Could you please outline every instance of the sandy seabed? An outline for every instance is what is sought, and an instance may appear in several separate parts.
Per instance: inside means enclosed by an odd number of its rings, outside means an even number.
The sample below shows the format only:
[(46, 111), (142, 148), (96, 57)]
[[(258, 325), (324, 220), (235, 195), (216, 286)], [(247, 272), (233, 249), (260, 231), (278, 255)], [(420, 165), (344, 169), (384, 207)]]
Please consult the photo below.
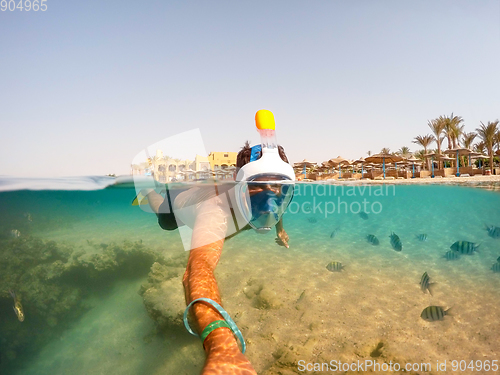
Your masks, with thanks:
[[(491, 259), (500, 255), (500, 240), (487, 238), (488, 252), (464, 257), (458, 262), (442, 259), (446, 247), (433, 241), (431, 231), (428, 243), (408, 245), (401, 253), (391, 250), (387, 238), (381, 239), (381, 246), (370, 246), (361, 234), (342, 229), (336, 238), (326, 241), (329, 235), (322, 222), (312, 223), (304, 218), (290, 230), (290, 250), (274, 245), (273, 235), (259, 236), (245, 232), (226, 242), (216, 273), (224, 307), (239, 326), (247, 343), (247, 356), (259, 374), (328, 373), (402, 373), (394, 371), (366, 369), (362, 371), (300, 371), (299, 364), (329, 363), (333, 361), (348, 363), (374, 361), (380, 364), (398, 363), (403, 369), (406, 364), (430, 364), (431, 369), (406, 372), (415, 374), (460, 373), (489, 374), (493, 371), (451, 371), (451, 361), (487, 361), (500, 360), (500, 275), (490, 271)], [(25, 374), (200, 374), (204, 358), (201, 343), (181, 328), (165, 334), (157, 334), (137, 292), (144, 279), (116, 286), (116, 290), (56, 342), (44, 349)], [(49, 233), (45, 237), (85, 245), (87, 239), (105, 242), (122, 240), (125, 232), (129, 240), (143, 239), (147, 246), (162, 252), (163, 243), (175, 254), (183, 252), (178, 232), (164, 233), (151, 224), (151, 216), (144, 214), (141, 219), (128, 220), (137, 213), (130, 212), (130, 218), (123, 215), (98, 226), (92, 221), (82, 223), (77, 234), (72, 231), (57, 231)], [(427, 322), (420, 318), (421, 311), (431, 304), (451, 308), (453, 316), (445, 316), (443, 321)], [(462, 178), (375, 181), (368, 183), (458, 183)], [(419, 280), (425, 270), (435, 284), (432, 295), (420, 291)], [(499, 182), (500, 176), (482, 176), (462, 179), (469, 184)], [(331, 261), (340, 261), (346, 268), (340, 272), (329, 272), (325, 266)], [(436, 364), (447, 361), (447, 371), (438, 371)], [(183, 302), (183, 294), (179, 293), (178, 300)]]

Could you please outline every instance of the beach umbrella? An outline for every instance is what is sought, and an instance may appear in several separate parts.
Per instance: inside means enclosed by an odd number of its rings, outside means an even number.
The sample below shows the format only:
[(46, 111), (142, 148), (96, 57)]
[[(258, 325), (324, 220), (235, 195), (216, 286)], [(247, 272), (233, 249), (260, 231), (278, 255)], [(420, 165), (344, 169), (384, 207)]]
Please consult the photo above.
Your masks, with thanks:
[[(481, 159), (486, 159), (490, 158), (486, 155), (480, 153), (474, 152), (473, 152), (468, 156), (472, 159), (479, 159), (479, 168), (481, 168)], [(498, 154), (500, 154), (498, 150), (497, 153)]]
[(305, 159), (301, 162), (297, 163), (294, 164), (294, 168), (296, 167), (301, 168), (303, 169), (304, 179), (306, 176), (306, 168), (309, 167), (317, 165), (317, 163), (311, 162)]
[(365, 159), (361, 157), (355, 161), (353, 162), (356, 163), (361, 163), (362, 169), (362, 177), (361, 177), (362, 179), (364, 174), (363, 165), (364, 167)]
[(386, 162), (390, 163), (394, 163), (403, 160), (403, 158), (397, 155), (388, 154), (382, 153), (374, 155), (373, 155), (366, 158), (365, 160), (368, 162), (378, 163), (382, 163), (383, 164), (383, 168), (384, 180), (385, 178), (385, 164)]
[(459, 169), (459, 162), (458, 157), (464, 155), (468, 155), (472, 152), (470, 149), (464, 148), (453, 148), (455, 149), (451, 149), (444, 151), (445, 154), (449, 154), (451, 155), (456, 154), (456, 158), (457, 168), (456, 176), (458, 177), (460, 176)]
[(339, 178), (341, 178), (341, 165), (349, 164), (350, 163), (347, 159), (343, 158), (340, 156), (336, 157), (338, 158), (333, 158), (328, 161), (331, 165), (335, 167), (338, 166), (339, 168)]
[(409, 157), (407, 160), (408, 162), (412, 162), (413, 171), (412, 178), (415, 178), (415, 162), (417, 162), (420, 160), (416, 158), (412, 155), (410, 159)]

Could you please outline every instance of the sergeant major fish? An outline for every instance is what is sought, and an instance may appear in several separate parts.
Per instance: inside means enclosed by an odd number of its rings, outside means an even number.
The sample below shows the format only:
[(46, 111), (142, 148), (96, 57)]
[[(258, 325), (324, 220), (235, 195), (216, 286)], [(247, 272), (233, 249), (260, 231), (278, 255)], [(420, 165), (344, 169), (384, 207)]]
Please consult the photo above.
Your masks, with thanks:
[(400, 239), (399, 236), (392, 232), (390, 236), (390, 241), (391, 245), (395, 251), (402, 251), (402, 244)]
[(421, 318), (427, 321), (431, 322), (441, 320), (443, 320), (445, 315), (451, 315), (450, 310), (452, 309), (445, 310), (440, 306), (429, 306), (423, 310), (421, 314)]
[(344, 267), (340, 262), (332, 261), (326, 266), (327, 270), (331, 271), (332, 272), (339, 272), (343, 270), (344, 268)]
[(11, 295), (14, 300), (14, 304), (13, 308), (20, 322), (23, 322), (25, 317), (24, 314), (22, 305), (18, 298), (13, 290), (9, 290), (10, 295)]
[(362, 210), (359, 214), (360, 217), (364, 220), (368, 220), (368, 218), (369, 218), (367, 213), (363, 211)]
[(446, 252), (444, 256), (447, 260), (455, 260), (460, 258), (460, 254), (458, 252), (450, 250), (451, 251)]
[(416, 238), (420, 241), (425, 242), (423, 241), (427, 241), (427, 234), (420, 234), (416, 235)]
[(435, 284), (434, 283), (430, 283), (430, 278), (427, 273), (426, 271), (422, 276), (421, 278), (420, 285), (422, 292), (426, 292), (427, 289), (431, 295), (431, 296), (433, 295), (431, 290), (430, 287)]
[(496, 239), (500, 239), (500, 227), (488, 226), (486, 226), (487, 230), (489, 236)]
[(375, 235), (371, 234), (369, 234), (366, 238), (368, 242), (375, 246), (379, 245), (379, 241), (377, 237)]
[(464, 254), (472, 255), (477, 250), (480, 245), (478, 244), (466, 241), (458, 241), (456, 242), (450, 246), (451, 250)]
[(497, 262), (493, 264), (491, 269), (492, 269), (494, 273), (500, 273), (500, 262)]

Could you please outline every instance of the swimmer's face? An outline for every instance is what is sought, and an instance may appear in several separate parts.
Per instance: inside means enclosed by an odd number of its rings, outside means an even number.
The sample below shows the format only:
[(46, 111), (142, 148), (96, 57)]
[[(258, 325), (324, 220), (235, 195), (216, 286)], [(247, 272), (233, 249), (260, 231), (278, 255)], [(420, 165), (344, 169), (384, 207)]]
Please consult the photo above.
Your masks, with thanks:
[(282, 195), (281, 194), (281, 190), (279, 186), (272, 186), (269, 184), (261, 184), (257, 185), (250, 185), (248, 188), (249, 195), (252, 196), (259, 193), (263, 191), (269, 191), (273, 192), (278, 196)]
[[(259, 193), (263, 191), (269, 191), (273, 192), (278, 196), (282, 195), (281, 194), (281, 186), (278, 184), (253, 184), (249, 183), (248, 186), (248, 191), (250, 196), (252, 196)], [(252, 181), (258, 182), (261, 181), (268, 181), (268, 177), (260, 177)]]

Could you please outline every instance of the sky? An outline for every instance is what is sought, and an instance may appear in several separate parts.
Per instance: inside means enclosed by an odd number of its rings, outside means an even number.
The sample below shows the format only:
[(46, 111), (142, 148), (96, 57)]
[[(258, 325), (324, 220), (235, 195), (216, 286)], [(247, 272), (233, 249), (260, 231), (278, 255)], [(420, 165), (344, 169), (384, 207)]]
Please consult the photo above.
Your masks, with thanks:
[(407, 145), (413, 152), (421, 148), (413, 142), (414, 137), (431, 133), (427, 122), (442, 115), (458, 115), (464, 119), (465, 131), (473, 131), (481, 124), (500, 119), (500, 1), (381, 1), (125, 1), (78, 1), (46, 0), (47, 11), (0, 10), (0, 175), (35, 177), (128, 174), (134, 157), (149, 146), (182, 133), (199, 129), (205, 151), (238, 151), (247, 139), (253, 144), (260, 142), (253, 117), (258, 109), (267, 109), (275, 113), (277, 141), (283, 145), (291, 163), (306, 159), (319, 163), (338, 156), (353, 159), (388, 148), (393, 152)]

